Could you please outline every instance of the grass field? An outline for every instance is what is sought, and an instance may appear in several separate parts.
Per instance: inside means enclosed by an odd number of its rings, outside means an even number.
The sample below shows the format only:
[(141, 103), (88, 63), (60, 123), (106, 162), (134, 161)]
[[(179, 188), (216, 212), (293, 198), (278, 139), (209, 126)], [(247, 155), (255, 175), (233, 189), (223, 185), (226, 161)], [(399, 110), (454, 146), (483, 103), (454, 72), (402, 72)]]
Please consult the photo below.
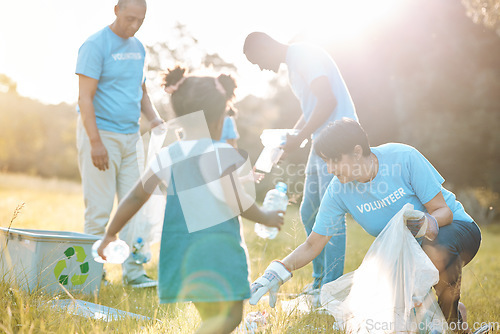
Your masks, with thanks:
[[(192, 333), (200, 323), (197, 313), (192, 304), (175, 304), (168, 306), (159, 306), (155, 290), (134, 290), (121, 285), (121, 266), (106, 264), (110, 285), (102, 284), (99, 296), (74, 295), (76, 298), (147, 316), (154, 320), (148, 321), (127, 320), (107, 322), (62, 313), (49, 306), (48, 302), (58, 298), (69, 298), (65, 294), (57, 295), (29, 294), (16, 288), (11, 282), (0, 282), (0, 318), (0, 332), (11, 333), (165, 333)], [(83, 232), (83, 201), (79, 184), (71, 182), (0, 173), (0, 224), (4, 227), (9, 226), (17, 207), (21, 207), (17, 216), (12, 222), (12, 227)], [(500, 249), (500, 225), (483, 228), (483, 242), (478, 255), (464, 270), (462, 290), (462, 301), (467, 305), (469, 312), (469, 324), (485, 322), (500, 323)], [(258, 278), (270, 261), (285, 256), (305, 239), (305, 234), (298, 217), (298, 207), (290, 206), (286, 216), (286, 226), (275, 240), (267, 241), (258, 238), (253, 231), (253, 223), (244, 223), (245, 236), (250, 255), (252, 279)], [(265, 329), (265, 333), (331, 333), (333, 320), (331, 316), (316, 313), (306, 314), (285, 311), (278, 305), (275, 310), (262, 302), (255, 306), (245, 305), (245, 314), (254, 311), (265, 311), (269, 313), (269, 324)], [(373, 239), (356, 224), (349, 221), (346, 265), (345, 273), (358, 268)], [(293, 279), (283, 286), (280, 292), (297, 294), (311, 279), (311, 264), (295, 273)], [(151, 277), (157, 277), (156, 268), (158, 257), (153, 255), (153, 260), (145, 267)]]

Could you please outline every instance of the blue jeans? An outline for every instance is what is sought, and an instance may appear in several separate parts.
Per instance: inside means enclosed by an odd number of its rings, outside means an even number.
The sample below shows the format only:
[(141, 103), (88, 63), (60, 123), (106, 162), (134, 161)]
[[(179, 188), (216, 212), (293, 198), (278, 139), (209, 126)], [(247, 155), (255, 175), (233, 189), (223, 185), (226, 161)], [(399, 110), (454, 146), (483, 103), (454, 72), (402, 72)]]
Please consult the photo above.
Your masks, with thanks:
[[(300, 209), (301, 218), (308, 236), (312, 231), (322, 198), (333, 176), (327, 172), (327, 167), (325, 162), (311, 150), (307, 164), (303, 198)], [(318, 288), (327, 283), (335, 280), (343, 274), (344, 266), (346, 242), (346, 229), (344, 221), (339, 227), (322, 251), (313, 261), (313, 287)]]

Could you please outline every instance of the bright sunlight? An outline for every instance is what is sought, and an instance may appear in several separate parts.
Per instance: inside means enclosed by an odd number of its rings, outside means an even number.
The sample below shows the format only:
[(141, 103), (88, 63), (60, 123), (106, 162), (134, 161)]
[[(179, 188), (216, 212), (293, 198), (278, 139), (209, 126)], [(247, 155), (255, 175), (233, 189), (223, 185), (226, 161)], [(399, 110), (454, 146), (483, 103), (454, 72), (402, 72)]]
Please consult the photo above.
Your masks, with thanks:
[(378, 1), (368, 0), (356, 0), (354, 1), (335, 1), (318, 3), (317, 6), (310, 6), (310, 2), (307, 3), (309, 8), (314, 8), (314, 13), (308, 16), (308, 20), (304, 26), (303, 34), (306, 39), (317, 42), (321, 44), (327, 44), (333, 42), (351, 44), (357, 43), (363, 39), (370, 30), (375, 29), (385, 21), (395, 17), (406, 1), (404, 0), (382, 0)]

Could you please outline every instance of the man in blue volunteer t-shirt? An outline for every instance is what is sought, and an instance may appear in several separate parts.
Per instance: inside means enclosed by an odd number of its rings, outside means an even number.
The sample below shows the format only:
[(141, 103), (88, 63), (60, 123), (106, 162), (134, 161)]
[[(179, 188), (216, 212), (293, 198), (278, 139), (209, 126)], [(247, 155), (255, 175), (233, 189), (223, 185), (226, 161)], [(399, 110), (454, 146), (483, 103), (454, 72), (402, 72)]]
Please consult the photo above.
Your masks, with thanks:
[[(142, 111), (152, 128), (163, 123), (147, 95), (144, 72), (145, 49), (141, 42), (134, 36), (143, 23), (147, 7), (145, 0), (119, 0), (114, 9), (116, 18), (113, 23), (89, 37), (79, 49), (76, 72), (79, 77), (79, 97), (77, 109), (80, 113), (77, 129), (77, 143), (85, 206), (85, 233), (102, 236), (110, 217), (116, 194), (120, 202), (140, 176), (137, 158), (136, 145), (140, 139), (139, 128), (139, 119)], [(146, 276), (142, 264), (136, 264), (130, 256), (123, 265), (123, 277), (125, 282), (133, 287), (147, 287), (156, 286), (157, 282)], [(131, 245), (143, 218), (140, 213), (133, 217), (136, 221), (123, 230), (119, 236)]]
[[(293, 128), (300, 130), (296, 136), (288, 136), (286, 144), (283, 148), (286, 154), (297, 149), (304, 139), (312, 137), (313, 142), (324, 127), (331, 122), (344, 117), (357, 120), (355, 107), (345, 83), (336, 64), (327, 52), (315, 45), (304, 43), (282, 44), (263, 32), (253, 32), (246, 37), (244, 48), (244, 53), (250, 62), (259, 66), (261, 70), (269, 70), (277, 72), (281, 63), (286, 64), (288, 69), (289, 82), (293, 92), (299, 100), (302, 111), (302, 115)], [(301, 219), (309, 236), (311, 232), (321, 200), (333, 176), (327, 172), (326, 164), (311, 150), (307, 163), (303, 198), (300, 209)], [(322, 285), (334, 280), (343, 274), (345, 246), (345, 224), (341, 224), (329, 243), (313, 262), (313, 272), (314, 282), (304, 290), (313, 293)]]

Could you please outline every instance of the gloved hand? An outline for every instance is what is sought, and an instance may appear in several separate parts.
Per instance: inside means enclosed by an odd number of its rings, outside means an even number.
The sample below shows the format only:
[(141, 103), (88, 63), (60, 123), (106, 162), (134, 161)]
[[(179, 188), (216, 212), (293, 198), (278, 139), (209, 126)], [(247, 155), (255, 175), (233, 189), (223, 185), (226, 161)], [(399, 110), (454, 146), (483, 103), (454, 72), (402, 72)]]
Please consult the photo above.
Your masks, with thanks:
[(269, 304), (273, 309), (276, 303), (277, 297), (277, 293), (281, 285), (287, 281), (292, 277), (292, 273), (286, 268), (284, 264), (279, 261), (275, 260), (269, 265), (262, 276), (252, 283), (251, 288), (251, 297), (248, 302), (252, 305), (256, 305), (259, 300), (269, 291)]
[(431, 215), (427, 213), (422, 212), (418, 210), (406, 210), (403, 215), (405, 223), (407, 227), (415, 238), (420, 238), (424, 236), (429, 240), (432, 241), (436, 238), (439, 231), (439, 227), (436, 219)]

